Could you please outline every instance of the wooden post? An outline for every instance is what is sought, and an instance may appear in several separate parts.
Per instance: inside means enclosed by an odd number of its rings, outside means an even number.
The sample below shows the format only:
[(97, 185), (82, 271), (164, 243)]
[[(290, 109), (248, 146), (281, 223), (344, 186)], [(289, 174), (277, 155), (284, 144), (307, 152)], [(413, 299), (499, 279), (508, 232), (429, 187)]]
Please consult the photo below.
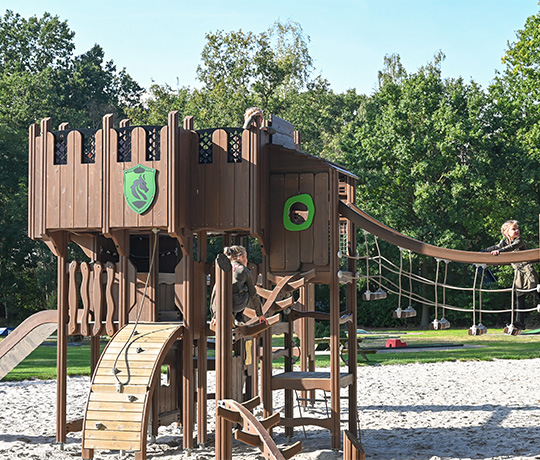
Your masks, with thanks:
[(224, 418), (217, 416), (217, 402), (221, 400), (231, 398), (232, 394), (232, 278), (232, 271), (223, 271), (216, 262), (215, 274), (216, 280), (215, 284), (216, 290), (215, 302), (216, 310), (216, 419), (216, 434), (215, 438), (216, 454), (216, 460), (230, 460), (232, 457), (232, 424)]
[[(315, 320), (312, 318), (302, 318), (297, 320), (298, 326), (298, 336), (300, 340), (300, 368), (301, 372), (315, 372), (315, 355), (314, 357), (315, 344), (314, 340), (315, 336)], [(301, 288), (299, 294), (299, 301), (302, 311), (314, 311), (315, 301), (315, 288), (314, 284), (310, 283)], [(301, 390), (302, 405), (307, 405), (306, 399), (315, 399), (315, 390)]]
[(53, 242), (56, 249), (57, 263), (57, 308), (58, 314), (57, 337), (57, 430), (56, 439), (58, 443), (66, 443), (67, 429), (66, 407), (67, 399), (67, 332), (68, 310), (68, 283), (67, 260), (67, 232), (61, 232), (50, 237)]
[[(193, 335), (194, 321), (193, 288), (193, 261), (192, 252), (189, 254), (184, 254), (181, 263), (183, 265), (184, 283), (182, 305), (184, 305), (184, 319), (183, 352), (183, 377), (182, 381), (183, 419), (183, 448), (188, 449), (193, 448), (193, 428), (195, 407), (194, 404), (194, 369), (193, 365), (194, 345), (194, 333)], [(190, 237), (188, 245), (193, 243)]]
[(110, 163), (115, 160), (111, 158), (111, 132), (113, 121), (113, 114), (108, 114), (103, 117), (103, 142), (102, 146), (103, 150), (103, 182), (102, 186), (103, 190), (102, 205), (102, 232), (104, 235), (108, 235), (110, 231), (110, 204), (109, 200), (110, 188)]
[[(348, 326), (348, 335), (349, 339), (348, 348), (348, 372), (353, 375), (352, 382), (349, 388), (349, 430), (355, 438), (358, 435), (357, 430), (358, 412), (357, 407), (357, 368), (358, 364), (357, 341), (357, 288), (356, 281), (349, 283), (347, 289), (347, 305), (349, 313), (352, 315), (352, 319)], [(347, 220), (348, 250), (350, 255), (355, 256), (357, 243), (357, 229), (355, 224)], [(348, 180), (347, 189), (347, 199), (354, 204), (355, 200), (355, 186)], [(356, 259), (348, 258), (348, 269), (352, 274), (356, 273)]]
[[(293, 325), (290, 314), (286, 316), (288, 327), (287, 331), (284, 335), (284, 344), (286, 349), (288, 349), (288, 356), (285, 357), (284, 364), (284, 372), (293, 372), (292, 348), (293, 334)], [(285, 391), (285, 419), (292, 419), (294, 416), (294, 409), (293, 390), (287, 388)], [(292, 426), (286, 426), (285, 431), (285, 435), (290, 438), (294, 435), (294, 430)]]
[(332, 448), (337, 448), (341, 445), (340, 438), (340, 358), (339, 354), (340, 344), (340, 340), (339, 315), (340, 311), (339, 292), (340, 288), (337, 274), (339, 269), (339, 263), (337, 255), (339, 244), (338, 192), (338, 187), (337, 172), (332, 171), (330, 182), (330, 208), (331, 212), (330, 219), (330, 301), (330, 349), (331, 371), (331, 444)]
[(206, 317), (207, 297), (207, 293), (206, 274), (204, 268), (207, 256), (207, 236), (206, 232), (202, 231), (197, 234), (198, 252), (197, 250), (198, 258), (195, 283), (197, 287), (198, 296), (194, 296), (194, 303), (200, 311), (198, 316), (197, 327), (198, 331), (197, 340), (198, 347), (197, 352), (198, 359), (197, 376), (197, 439), (199, 444), (203, 444), (207, 442), (207, 366), (208, 362), (207, 353)]

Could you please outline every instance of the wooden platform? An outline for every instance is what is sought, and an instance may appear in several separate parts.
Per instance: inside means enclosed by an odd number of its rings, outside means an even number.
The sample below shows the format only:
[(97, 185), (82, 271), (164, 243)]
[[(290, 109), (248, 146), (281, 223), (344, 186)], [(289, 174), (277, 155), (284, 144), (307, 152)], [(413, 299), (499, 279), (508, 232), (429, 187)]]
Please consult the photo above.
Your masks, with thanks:
[(82, 441), (83, 449), (83, 458), (93, 458), (93, 449), (104, 449), (137, 451), (136, 459), (144, 459), (146, 455), (146, 437), (151, 397), (160, 374), (159, 369), (167, 351), (181, 334), (183, 327), (182, 323), (139, 323), (136, 328), (137, 334), (133, 334), (133, 324), (127, 325), (114, 336), (105, 350), (94, 374), (84, 420)]
[[(277, 374), (272, 377), (272, 390), (286, 389), (295, 390), (314, 390), (318, 389), (327, 391), (331, 391), (331, 376), (330, 372), (286, 372)], [(353, 377), (352, 374), (346, 373), (340, 373), (340, 387), (343, 388), (350, 385)]]

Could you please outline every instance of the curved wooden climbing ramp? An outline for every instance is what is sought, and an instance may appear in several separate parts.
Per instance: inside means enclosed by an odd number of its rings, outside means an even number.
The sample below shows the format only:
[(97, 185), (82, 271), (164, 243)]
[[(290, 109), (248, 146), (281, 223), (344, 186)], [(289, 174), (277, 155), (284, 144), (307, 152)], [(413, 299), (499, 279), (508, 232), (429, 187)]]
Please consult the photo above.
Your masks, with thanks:
[(180, 323), (141, 323), (127, 325), (116, 334), (106, 347), (93, 377), (84, 419), (82, 440), (83, 458), (93, 458), (94, 450), (110, 449), (115, 450), (135, 451), (135, 459), (140, 460), (146, 459), (146, 450), (147, 432), (152, 396), (161, 376), (160, 367), (168, 351), (182, 333), (184, 326)]

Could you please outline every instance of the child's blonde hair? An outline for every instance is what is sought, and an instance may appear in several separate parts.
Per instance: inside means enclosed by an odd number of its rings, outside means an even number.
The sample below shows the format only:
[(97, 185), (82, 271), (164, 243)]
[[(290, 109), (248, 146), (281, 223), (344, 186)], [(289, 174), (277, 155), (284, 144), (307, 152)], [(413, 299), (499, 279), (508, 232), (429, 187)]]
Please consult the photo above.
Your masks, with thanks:
[(230, 259), (232, 260), (236, 260), (242, 255), (246, 255), (247, 257), (247, 252), (245, 248), (242, 246), (236, 245), (234, 245), (230, 247), (225, 247), (223, 251), (226, 256)]
[(516, 225), (516, 227), (519, 227), (519, 222), (516, 220), (509, 220), (505, 222), (504, 222), (501, 227), (501, 232), (504, 237), (508, 237), (507, 232), (508, 230), (511, 226)]

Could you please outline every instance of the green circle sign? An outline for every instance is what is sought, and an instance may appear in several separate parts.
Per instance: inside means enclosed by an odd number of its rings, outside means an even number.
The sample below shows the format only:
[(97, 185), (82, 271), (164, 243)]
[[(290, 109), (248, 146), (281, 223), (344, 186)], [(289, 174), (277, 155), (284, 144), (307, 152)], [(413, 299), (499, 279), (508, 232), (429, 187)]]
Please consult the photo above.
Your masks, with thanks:
[[(313, 199), (309, 194), (300, 194), (290, 198), (285, 202), (283, 214), (283, 223), (285, 228), (290, 231), (301, 231), (309, 228), (313, 222), (315, 210)], [(298, 206), (306, 208), (305, 210), (299, 210)]]

